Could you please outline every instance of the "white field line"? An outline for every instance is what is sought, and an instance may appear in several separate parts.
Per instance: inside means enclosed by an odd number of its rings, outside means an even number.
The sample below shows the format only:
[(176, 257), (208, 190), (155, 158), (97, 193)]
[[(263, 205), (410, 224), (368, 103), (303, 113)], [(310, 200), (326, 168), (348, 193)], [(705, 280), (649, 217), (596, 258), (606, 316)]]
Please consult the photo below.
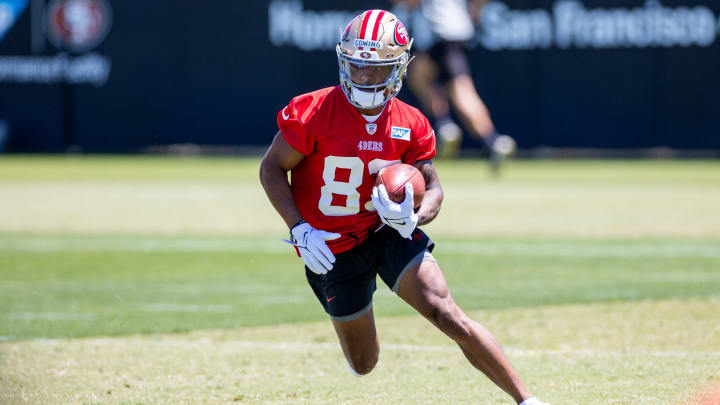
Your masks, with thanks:
[(629, 245), (625, 246), (601, 244), (590, 246), (586, 245), (554, 243), (505, 243), (489, 244), (462, 242), (451, 244), (443, 244), (437, 252), (497, 256), (506, 256), (510, 255), (559, 257), (622, 258), (720, 258), (720, 246), (702, 245), (676, 245), (659, 243), (655, 245)]
[(0, 250), (9, 251), (44, 252), (69, 251), (111, 251), (152, 252), (158, 251), (183, 252), (223, 252), (227, 251), (242, 252), (292, 252), (291, 247), (282, 243), (281, 238), (276, 241), (269, 240), (265, 241), (242, 240), (186, 239), (165, 239), (143, 238), (119, 239), (92, 238), (32, 237), (18, 239), (6, 240), (0, 239)]
[(229, 313), (234, 311), (234, 307), (231, 305), (214, 305), (210, 304), (206, 305), (166, 303), (158, 303), (156, 304), (146, 304), (140, 305), (140, 308), (145, 311), (152, 312), (187, 312), (191, 313), (204, 312)]
[[(183, 348), (217, 347), (221, 346), (242, 349), (261, 349), (272, 350), (305, 351), (321, 349), (326, 350), (340, 350), (339, 343), (297, 342), (230, 341), (224, 340), (215, 340), (208, 338), (194, 340), (184, 339), (165, 339), (161, 337), (150, 341), (151, 344), (158, 344)], [(505, 347), (504, 351), (513, 356), (564, 355), (601, 356), (625, 357), (630, 356), (675, 357), (700, 356), (705, 357), (720, 357), (720, 351), (632, 351), (589, 349), (528, 349)], [(403, 352), (429, 352), (450, 353), (461, 352), (457, 346), (447, 345), (381, 344), (381, 350)], [(84, 344), (101, 346), (108, 345), (117, 345), (122, 338), (101, 338), (85, 340)], [(32, 342), (51, 345), (65, 344), (69, 341), (55, 339), (37, 339)]]
[[(720, 246), (706, 243), (693, 244), (689, 243), (676, 244), (660, 242), (656, 244), (629, 244), (625, 245), (601, 243), (592, 245), (585, 241), (578, 244), (558, 242), (523, 243), (483, 242), (442, 242), (437, 247), (437, 253), (450, 253), (491, 256), (525, 256), (623, 258), (720, 258)], [(293, 254), (292, 250), (280, 240), (264, 239), (259, 240), (241, 239), (167, 239), (140, 238), (127, 239), (40, 237), (30, 237), (19, 239), (0, 239), (0, 251), (41, 252), (74, 251), (110, 251), (151, 252), (157, 251), (178, 252), (234, 252), (257, 253), (282, 253)]]
[(90, 313), (70, 313), (48, 312), (15, 312), (7, 314), (6, 318), (20, 320), (36, 320), (59, 321), (93, 320), (97, 315)]

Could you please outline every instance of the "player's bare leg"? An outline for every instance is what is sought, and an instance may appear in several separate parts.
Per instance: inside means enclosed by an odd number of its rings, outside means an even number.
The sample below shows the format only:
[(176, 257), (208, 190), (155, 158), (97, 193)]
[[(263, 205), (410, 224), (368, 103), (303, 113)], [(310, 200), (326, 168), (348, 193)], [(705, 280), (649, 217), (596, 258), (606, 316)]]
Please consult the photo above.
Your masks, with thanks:
[(398, 295), (411, 305), (421, 314), (457, 343), (466, 357), (474, 367), (483, 372), (489, 379), (515, 399), (518, 404), (532, 396), (510, 364), (498, 343), (491, 333), (481, 325), (468, 317), (456, 304), (451, 296), (444, 275), (436, 262), (430, 261), (424, 261), (415, 267), (407, 271), (401, 280), (398, 289)]
[(437, 82), (433, 82), (429, 84), (432, 95), (433, 93), (432, 106), (433, 116), (436, 118), (435, 123), (435, 127), (438, 143), (438, 152), (437, 156), (440, 158), (455, 158), (459, 156), (461, 147), (463, 132), (451, 117), (450, 112), (450, 107), (447, 89)]
[(516, 146), (514, 140), (506, 135), (498, 135), (487, 107), (477, 92), (472, 78), (466, 74), (462, 74), (453, 78), (448, 85), (448, 92), (454, 107), (465, 124), (475, 135), (483, 139), (490, 150), (492, 168), (497, 171), (500, 165), (504, 159), (515, 152)]
[[(437, 69), (435, 65), (426, 53), (417, 52), (413, 61), (413, 67), (408, 72), (408, 83), (414, 93), (421, 103), (424, 111), (434, 118), (436, 110), (442, 110), (443, 106), (437, 102), (432, 83), (437, 74)], [(446, 100), (444, 109), (446, 114), (450, 111)]]
[(413, 91), (420, 101), (426, 113), (435, 118), (435, 127), (438, 144), (438, 157), (443, 158), (458, 157), (462, 138), (462, 130), (450, 118), (450, 110), (448, 90), (437, 82), (438, 70), (436, 65), (426, 53), (417, 53), (413, 67), (409, 72), (408, 81)]
[(495, 128), (488, 109), (478, 94), (471, 77), (465, 73), (452, 78), (448, 84), (448, 89), (450, 97), (461, 118), (464, 122), (476, 135), (484, 138), (495, 132)]
[(344, 322), (333, 321), (333, 325), (335, 329), (348, 364), (356, 374), (363, 375), (370, 373), (377, 363), (379, 355), (379, 339), (376, 330), (372, 307), (368, 312), (358, 319)]

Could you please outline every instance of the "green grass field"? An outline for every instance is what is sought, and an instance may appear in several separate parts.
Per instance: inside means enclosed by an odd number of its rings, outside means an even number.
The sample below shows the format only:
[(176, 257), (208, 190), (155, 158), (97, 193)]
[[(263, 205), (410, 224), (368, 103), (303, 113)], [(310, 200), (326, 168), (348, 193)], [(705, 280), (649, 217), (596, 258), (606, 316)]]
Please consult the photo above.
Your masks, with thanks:
[[(374, 298), (381, 343), (381, 360), (373, 374), (358, 380), (347, 371), (331, 325), (305, 281), (300, 259), (282, 241), (288, 231), (267, 201), (257, 179), (258, 159), (0, 156), (0, 404), (326, 404), (509, 404), (513, 401), (467, 364), (459, 350), (383, 286)], [(720, 404), (720, 296), (720, 161), (513, 161), (500, 180), (491, 178), (483, 161), (437, 162), (446, 197), (440, 217), (425, 229), (437, 243), (436, 254), (458, 304), (494, 332), (522, 377), (540, 398), (555, 405), (636, 404)]]

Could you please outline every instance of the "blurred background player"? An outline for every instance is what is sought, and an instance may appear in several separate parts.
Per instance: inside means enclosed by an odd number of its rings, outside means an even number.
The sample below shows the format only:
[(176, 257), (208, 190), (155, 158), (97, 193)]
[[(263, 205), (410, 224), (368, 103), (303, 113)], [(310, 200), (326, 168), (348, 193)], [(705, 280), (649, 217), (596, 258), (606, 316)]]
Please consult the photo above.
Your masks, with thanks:
[(455, 157), (459, 155), (462, 138), (462, 130), (451, 117), (450, 106), (451, 104), (469, 133), (481, 139), (490, 152), (491, 169), (497, 171), (505, 158), (515, 152), (516, 146), (515, 142), (510, 136), (498, 134), (485, 104), (479, 95), (474, 84), (464, 44), (474, 36), (475, 28), (469, 7), (473, 7), (472, 15), (477, 15), (477, 11), (485, 4), (486, 0), (474, 1), (470, 6), (466, 0), (391, 0), (395, 3), (404, 3), (408, 8), (421, 14), (431, 35), (432, 44), (427, 51), (417, 51), (415, 64), (409, 73), (409, 84), (423, 106), (423, 111), (433, 119), (438, 141), (438, 157)]

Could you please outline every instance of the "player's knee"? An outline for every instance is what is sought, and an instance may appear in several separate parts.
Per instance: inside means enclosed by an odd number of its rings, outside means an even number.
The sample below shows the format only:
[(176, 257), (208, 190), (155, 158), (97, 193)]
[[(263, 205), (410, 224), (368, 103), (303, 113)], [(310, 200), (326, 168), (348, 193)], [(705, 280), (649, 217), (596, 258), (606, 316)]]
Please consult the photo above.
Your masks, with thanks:
[(457, 306), (454, 302), (446, 302), (437, 307), (434, 313), (437, 325), (444, 333), (457, 342), (463, 342), (472, 338), (472, 328), (470, 320), (467, 317)]
[(374, 368), (378, 361), (378, 356), (377, 352), (372, 354), (366, 354), (358, 356), (353, 356), (347, 359), (349, 368), (351, 372), (358, 376), (368, 375)]

